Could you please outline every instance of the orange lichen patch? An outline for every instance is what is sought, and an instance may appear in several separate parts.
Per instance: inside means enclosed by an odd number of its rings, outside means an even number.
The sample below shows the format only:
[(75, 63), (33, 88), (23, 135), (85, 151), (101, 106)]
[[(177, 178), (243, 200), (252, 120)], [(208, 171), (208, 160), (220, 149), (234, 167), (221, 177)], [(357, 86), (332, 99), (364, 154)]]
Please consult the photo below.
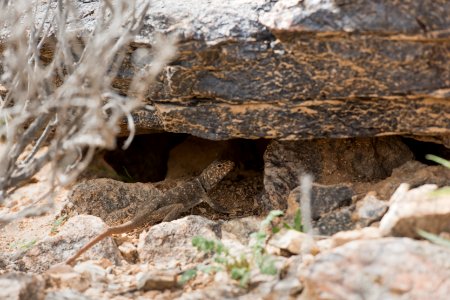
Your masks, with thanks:
[(298, 106), (291, 108), (292, 113), (293, 112), (300, 112), (312, 115), (319, 113), (315, 110), (301, 105), (302, 106)]
[(245, 114), (251, 111), (263, 110), (267, 110), (272, 108), (274, 106), (270, 104), (244, 104), (242, 105), (220, 105), (222, 106), (226, 106), (226, 110), (234, 114)]

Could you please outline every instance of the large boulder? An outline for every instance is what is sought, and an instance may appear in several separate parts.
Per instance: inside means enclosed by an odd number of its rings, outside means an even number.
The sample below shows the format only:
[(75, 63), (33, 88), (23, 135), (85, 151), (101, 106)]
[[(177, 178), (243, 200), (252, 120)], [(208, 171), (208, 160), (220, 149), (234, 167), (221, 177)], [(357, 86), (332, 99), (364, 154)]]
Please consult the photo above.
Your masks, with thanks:
[(294, 188), (300, 185), (300, 179), (302, 175), (309, 174), (313, 176), (315, 182), (321, 184), (313, 186), (312, 197), (313, 218), (317, 218), (319, 214), (324, 212), (327, 203), (332, 204), (351, 202), (353, 193), (350, 187), (343, 186), (342, 183), (371, 182), (383, 179), (391, 175), (393, 169), (412, 159), (413, 155), (406, 145), (397, 137), (381, 137), (379, 138), (349, 139), (320, 139), (309, 141), (272, 141), (268, 146), (264, 156), (264, 181), (265, 193), (263, 198), (266, 205), (272, 208), (285, 208), (287, 197)]
[[(251, 138), (272, 138), (288, 140), (330, 137), (353, 137), (395, 134), (432, 137), (450, 146), (450, 65), (449, 61), (450, 45), (450, 2), (443, 0), (373, 1), (313, 0), (185, 0), (174, 1), (154, 0), (142, 31), (130, 48), (130, 55), (138, 48), (153, 46), (156, 33), (177, 34), (179, 55), (171, 64), (166, 67), (148, 96), (146, 108), (135, 113), (135, 121), (139, 132), (169, 131), (187, 133), (208, 139)], [(75, 27), (85, 32), (93, 28), (98, 1), (82, 1), (75, 4), (81, 12)], [(125, 91), (135, 70), (141, 67), (138, 62), (132, 62), (131, 56), (125, 60), (115, 85)], [(43, 50), (44, 56), (53, 53), (49, 42)]]
[(448, 249), (425, 242), (404, 238), (387, 238), (385, 239), (352, 241), (327, 253), (319, 254), (308, 268), (302, 272), (301, 277), (305, 289), (300, 299), (316, 300), (321, 299), (447, 299), (450, 288), (450, 253)]

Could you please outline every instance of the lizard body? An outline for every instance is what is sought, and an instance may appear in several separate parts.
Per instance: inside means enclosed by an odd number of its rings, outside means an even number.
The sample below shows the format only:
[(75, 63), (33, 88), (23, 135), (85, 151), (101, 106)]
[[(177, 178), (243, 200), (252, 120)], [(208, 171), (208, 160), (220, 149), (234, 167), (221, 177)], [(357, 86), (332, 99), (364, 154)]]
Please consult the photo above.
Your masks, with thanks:
[(153, 225), (160, 221), (167, 222), (175, 219), (182, 213), (194, 207), (204, 201), (215, 210), (221, 212), (227, 212), (224, 208), (210, 200), (207, 193), (210, 190), (228, 174), (234, 168), (234, 163), (230, 161), (217, 160), (212, 163), (197, 177), (169, 190), (154, 199), (148, 199), (147, 205), (144, 205), (133, 219), (120, 225), (107, 228), (107, 229), (95, 237), (68, 259), (65, 264), (73, 264), (77, 258), (96, 244), (105, 238), (114, 234), (125, 233), (144, 225), (147, 224)]

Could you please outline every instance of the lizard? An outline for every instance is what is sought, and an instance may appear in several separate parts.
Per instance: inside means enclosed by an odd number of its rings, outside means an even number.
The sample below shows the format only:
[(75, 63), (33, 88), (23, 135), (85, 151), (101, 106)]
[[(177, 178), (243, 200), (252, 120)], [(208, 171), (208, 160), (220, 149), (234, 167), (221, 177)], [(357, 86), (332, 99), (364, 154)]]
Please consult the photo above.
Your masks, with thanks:
[(205, 202), (212, 208), (217, 211), (226, 213), (226, 209), (214, 202), (208, 197), (207, 193), (229, 173), (234, 167), (234, 162), (227, 160), (216, 160), (209, 165), (199, 176), (192, 179), (159, 195), (152, 199), (148, 199), (145, 205), (139, 209), (135, 217), (129, 221), (117, 226), (109, 227), (92, 239), (67, 260), (65, 263), (69, 265), (73, 265), (77, 258), (96, 244), (105, 238), (114, 234), (119, 234), (128, 232), (147, 224), (153, 225), (160, 221), (165, 222), (171, 221), (175, 219), (182, 213), (190, 209), (203, 202)]

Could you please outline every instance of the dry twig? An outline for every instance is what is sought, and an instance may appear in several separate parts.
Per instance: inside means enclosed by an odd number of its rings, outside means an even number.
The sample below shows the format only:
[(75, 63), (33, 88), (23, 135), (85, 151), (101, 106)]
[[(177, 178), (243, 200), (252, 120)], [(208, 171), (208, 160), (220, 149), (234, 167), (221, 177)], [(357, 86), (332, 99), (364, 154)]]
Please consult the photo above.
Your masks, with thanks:
[[(16, 0), (0, 2), (0, 51), (1, 55), (0, 84), (6, 90), (6, 94), (0, 94), (0, 205), (7, 200), (11, 189), (32, 177), (48, 163), (52, 164), (50, 192), (57, 186), (69, 183), (87, 166), (98, 148), (111, 149), (116, 146), (115, 139), (120, 130), (119, 123), (126, 116), (131, 134), (127, 144), (131, 141), (134, 130), (131, 112), (141, 104), (149, 83), (161, 70), (163, 66), (174, 54), (173, 44), (169, 44), (155, 56), (158, 61), (142, 69), (138, 75), (140, 84), (131, 84), (130, 96), (123, 96), (113, 89), (112, 85), (124, 58), (128, 55), (127, 48), (142, 26), (149, 6), (148, 2), (104, 0), (98, 7), (95, 28), (88, 34), (80, 33), (75, 26), (80, 14), (71, 0), (48, 0), (46, 6), (42, 5), (43, 1)], [(21, 217), (43, 213), (37, 204), (17, 214)], [(43, 58), (41, 51), (46, 43), (54, 43), (52, 59)], [(4, 224), (15, 218), (8, 216), (0, 220)]]

